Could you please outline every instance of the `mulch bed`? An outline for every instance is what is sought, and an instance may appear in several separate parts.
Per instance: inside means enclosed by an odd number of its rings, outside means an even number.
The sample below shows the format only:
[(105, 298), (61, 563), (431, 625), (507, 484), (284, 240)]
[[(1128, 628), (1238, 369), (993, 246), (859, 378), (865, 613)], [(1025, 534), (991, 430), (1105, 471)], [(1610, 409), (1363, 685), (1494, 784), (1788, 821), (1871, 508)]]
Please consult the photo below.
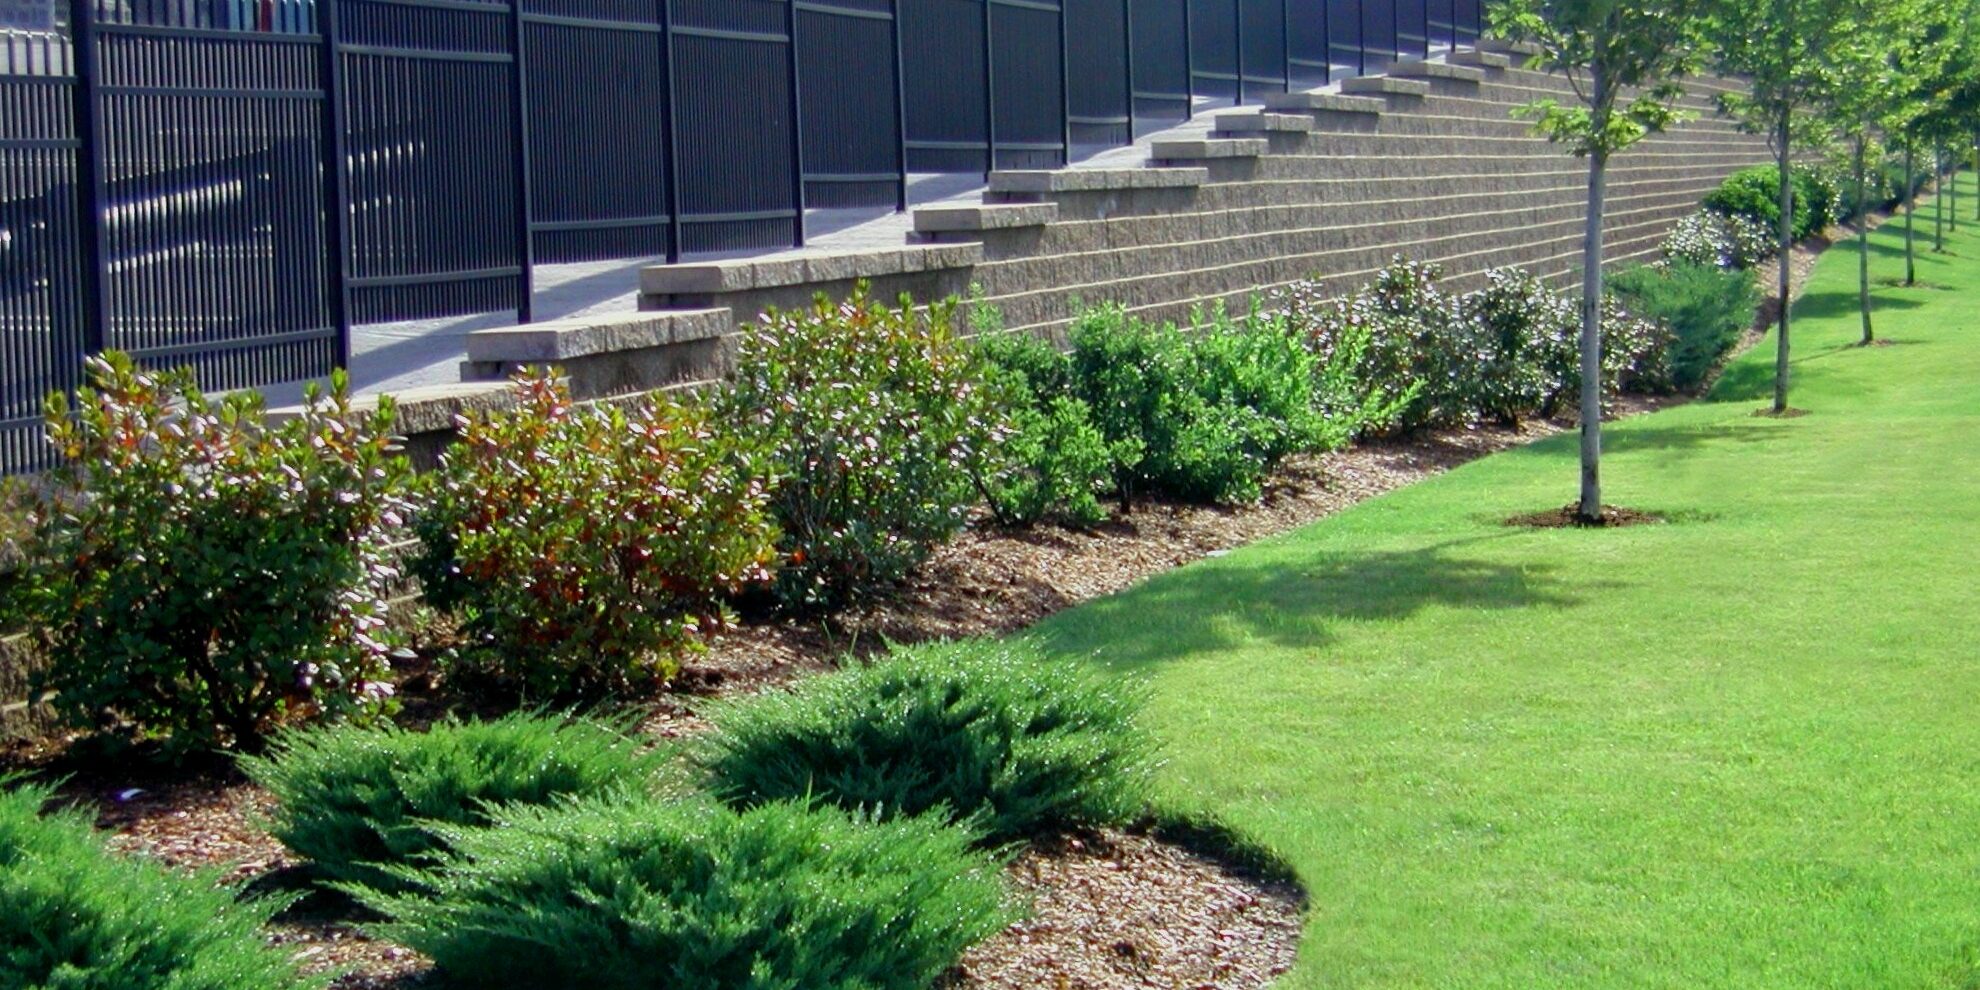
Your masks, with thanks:
[[(845, 655), (872, 655), (887, 643), (1010, 633), (1068, 607), (1125, 589), (1154, 574), (1322, 519), (1352, 505), (1495, 452), (1573, 428), (1568, 422), (1531, 422), (1514, 429), (1484, 426), (1371, 443), (1338, 453), (1292, 460), (1270, 481), (1259, 504), (1232, 509), (1148, 502), (1091, 530), (1001, 530), (983, 521), (937, 552), (898, 595), (822, 624), (785, 621), (748, 625), (724, 636), (682, 672), (674, 693), (655, 700), (645, 728), (658, 738), (680, 738), (701, 728), (693, 710), (697, 698), (764, 690), (834, 667)], [(1011, 864), (1009, 879), (1030, 900), (1030, 917), (970, 952), (946, 990), (1115, 990), (1158, 987), (1257, 988), (1289, 968), (1299, 940), (1302, 894), (1294, 885), (1219, 856), (1206, 844), (1115, 831), (1069, 838), (1029, 850)], [(256, 824), (270, 814), (269, 798), (224, 764), (161, 769), (132, 761), (71, 761), (55, 745), (13, 750), (0, 764), (71, 774), (62, 792), (71, 801), (98, 809), (98, 822), (121, 850), (152, 856), (174, 868), (215, 870), (230, 885), (265, 887), (302, 866)], [(402, 990), (424, 984), (428, 963), (407, 949), (369, 938), (336, 910), (296, 910), (271, 927), (270, 942), (292, 948), (310, 972), (339, 973), (338, 990)], [(400, 686), (416, 722), (454, 711), (445, 686), (430, 669), (414, 668)], [(1684, 400), (1630, 397), (1614, 413), (1630, 416)], [(1795, 263), (1797, 283), (1804, 279), (1817, 251)]]
[(1583, 519), (1578, 505), (1571, 504), (1558, 509), (1515, 516), (1506, 521), (1508, 526), (1547, 529), (1560, 528), (1590, 528), (1609, 529), (1661, 524), (1669, 521), (1663, 516), (1650, 512), (1604, 504), (1600, 518), (1595, 520)]

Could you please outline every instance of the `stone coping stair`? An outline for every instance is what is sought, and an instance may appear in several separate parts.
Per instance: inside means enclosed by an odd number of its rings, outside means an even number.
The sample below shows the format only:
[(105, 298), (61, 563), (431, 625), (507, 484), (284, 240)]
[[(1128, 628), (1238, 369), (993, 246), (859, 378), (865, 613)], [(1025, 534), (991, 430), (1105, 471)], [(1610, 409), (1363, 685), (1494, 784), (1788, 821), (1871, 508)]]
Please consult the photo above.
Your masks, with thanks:
[[(1001, 312), (1007, 328), (1056, 335), (1084, 303), (1113, 302), (1149, 318), (1181, 320), (1212, 304), (1242, 307), (1250, 296), (1314, 275), (1327, 293), (1348, 293), (1396, 254), (1441, 264), (1458, 287), (1474, 284), (1492, 267), (1520, 265), (1563, 287), (1575, 279), (1584, 190), (1581, 164), (1508, 115), (1517, 104), (1569, 95), (1565, 80), (1522, 67), (1533, 50), (1492, 42), (1441, 60), (1398, 62), (1384, 75), (1350, 79), (1324, 89), (1268, 95), (1261, 105), (1215, 110), (1145, 144), (1146, 162), (1127, 160), (1125, 151), (1062, 169), (994, 171), (979, 195), (916, 207), (903, 243), (882, 249), (799, 249), (755, 257), (647, 267), (640, 275), (640, 312), (473, 332), (463, 378), (487, 383), (528, 364), (561, 364), (581, 396), (697, 384), (723, 374), (734, 326), (770, 307), (804, 306), (817, 292), (840, 295), (867, 279), (882, 298), (908, 292), (920, 300), (974, 293)], [(1714, 97), (1738, 84), (1707, 78), (1686, 101), (1701, 116), (1620, 156), (1613, 166), (1608, 243), (1617, 263), (1648, 257), (1668, 229), (1728, 173), (1768, 157), (1764, 141), (1713, 115)]]

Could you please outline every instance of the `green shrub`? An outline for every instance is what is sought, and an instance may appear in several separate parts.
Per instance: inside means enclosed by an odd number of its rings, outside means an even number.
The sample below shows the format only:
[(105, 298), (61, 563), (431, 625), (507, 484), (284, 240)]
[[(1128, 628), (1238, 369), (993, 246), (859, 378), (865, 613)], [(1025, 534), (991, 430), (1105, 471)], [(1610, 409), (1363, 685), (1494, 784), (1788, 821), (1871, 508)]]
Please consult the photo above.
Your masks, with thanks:
[(284, 903), (279, 901), (240, 902), (211, 875), (181, 876), (152, 863), (115, 856), (91, 830), (87, 816), (74, 810), (39, 814), (52, 796), (47, 787), (14, 786), (0, 779), (0, 986), (38, 990), (279, 990), (322, 986), (323, 981), (300, 978), (286, 953), (265, 946), (260, 928)]
[(846, 303), (835, 305), (822, 298), (808, 311), (773, 312), (741, 334), (736, 372), (716, 403), (727, 421), (748, 424), (769, 445), (780, 480), (772, 500), (786, 561), (775, 582), (777, 595), (786, 606), (801, 609), (834, 608), (891, 587), (962, 527), (978, 493), (975, 480), (1003, 425), (989, 394), (983, 364), (954, 331), (954, 302), (918, 311), (905, 298), (896, 308), (874, 302), (862, 285)]
[(1479, 376), (1474, 356), (1473, 328), (1458, 317), (1453, 300), (1437, 285), (1443, 274), (1439, 266), (1412, 262), (1397, 255), (1369, 284), (1350, 297), (1325, 299), (1314, 282), (1297, 284), (1285, 295), (1287, 320), (1326, 361), (1357, 349), (1362, 354), (1355, 374), (1368, 394), (1382, 396), (1394, 408), (1386, 420), (1388, 428), (1405, 433), (1431, 427), (1468, 423), (1478, 415)]
[(924, 990), (956, 963), (962, 951), (1006, 925), (997, 860), (969, 848), (969, 834), (926, 819), (873, 824), (833, 810), (778, 804), (739, 814), (697, 803), (622, 800), (581, 802), (555, 809), (517, 808), (502, 811), (491, 829), (449, 829), (446, 836), (454, 851), (436, 880), (437, 896), (372, 897), (371, 904), (395, 920), (380, 932), (433, 958), (446, 985), (461, 987), (581, 987), (591, 990), (818, 988)]
[(1459, 319), (1469, 326), (1477, 368), (1462, 379), (1468, 383), (1467, 405), (1505, 425), (1515, 426), (1527, 413), (1537, 411), (1544, 416), (1553, 415), (1569, 383), (1562, 369), (1562, 357), (1578, 358), (1579, 313), (1573, 302), (1546, 287), (1540, 280), (1522, 269), (1504, 268), (1486, 272), (1487, 286), (1458, 298), (1455, 307)]
[(372, 715), (389, 704), (385, 595), (397, 578), (387, 552), (406, 508), (410, 472), (392, 444), (390, 403), (369, 414), (354, 409), (341, 373), (326, 396), (312, 388), (303, 415), (277, 425), (268, 422), (260, 399), (248, 393), (210, 400), (183, 374), (140, 372), (127, 357), (112, 352), (89, 362), (89, 386), (79, 391), (74, 409), (58, 394), (48, 402), (47, 427), (65, 462), (27, 496), (33, 530), (21, 540), (22, 570), (6, 587), (5, 618), (36, 630), (48, 660), (37, 688), (57, 691), (55, 704), (73, 725), (161, 737), (174, 752), (228, 743), (251, 748), (276, 724), (296, 718)]
[(1098, 499), (1107, 491), (1114, 459), (1106, 439), (1093, 424), (1091, 410), (1071, 392), (1071, 359), (1048, 342), (1022, 333), (980, 337), (978, 345), (987, 367), (994, 401), (1009, 412), (1008, 432), (1001, 442), (1001, 456), (980, 466), (979, 486), (997, 519), (1007, 525), (1029, 524), (1050, 518), (1085, 527), (1103, 521), (1108, 514)]
[(414, 565), (431, 604), (460, 613), (469, 641), (462, 662), (539, 697), (606, 692), (664, 680), (676, 671), (679, 658), (725, 622), (724, 597), (753, 582), (767, 581), (774, 531), (766, 513), (770, 468), (762, 453), (724, 428), (703, 406), (652, 396), (629, 409), (617, 405), (577, 406), (557, 379), (542, 374), (516, 381), (516, 408), (469, 414), (460, 421), (460, 440), (433, 477), (431, 505), (417, 523), (424, 550)]
[(243, 769), (278, 802), (268, 830), (289, 849), (311, 862), (325, 880), (389, 890), (405, 889), (406, 881), (394, 868), (423, 865), (440, 848), (434, 824), (483, 825), (497, 805), (545, 805), (567, 798), (642, 791), (649, 786), (658, 763), (617, 725), (524, 714), (487, 722), (442, 723), (425, 732), (344, 727), (280, 735), (270, 756), (243, 760)]
[(1661, 266), (1641, 266), (1612, 275), (1609, 286), (1627, 311), (1667, 329), (1674, 338), (1668, 353), (1668, 379), (1677, 390), (1694, 391), (1743, 336), (1754, 320), (1760, 297), (1752, 277), (1746, 273), (1675, 261)]
[[(1674, 339), (1671, 331), (1656, 323), (1641, 318), (1624, 307), (1615, 296), (1609, 295), (1604, 301), (1601, 329), (1603, 344), (1604, 395), (1612, 395), (1624, 391), (1652, 394), (1668, 394), (1676, 389), (1672, 378), (1670, 354)], [(1580, 379), (1578, 372), (1570, 377), (1571, 388), (1578, 390)]]
[(1777, 254), (1777, 233), (1760, 221), (1744, 215), (1728, 215), (1709, 209), (1701, 209), (1679, 221), (1661, 247), (1667, 261), (1727, 268), (1747, 269)]
[[(1705, 201), (1706, 207), (1725, 214), (1745, 217), (1766, 225), (1769, 230), (1777, 230), (1780, 221), (1779, 168), (1773, 164), (1744, 169), (1728, 177)], [(1820, 170), (1798, 165), (1790, 171), (1794, 189), (1793, 236), (1798, 241), (1820, 233), (1833, 218), (1840, 196), (1836, 184)]]
[(1153, 745), (1137, 721), (1142, 698), (1137, 689), (1098, 679), (1075, 666), (1045, 661), (1032, 649), (999, 642), (970, 641), (902, 650), (877, 663), (808, 681), (793, 691), (720, 704), (708, 712), (715, 728), (697, 753), (713, 794), (739, 807), (806, 798), (889, 816), (918, 815), (941, 809), (980, 828), (994, 844), (1071, 826), (1117, 823), (1143, 810)]

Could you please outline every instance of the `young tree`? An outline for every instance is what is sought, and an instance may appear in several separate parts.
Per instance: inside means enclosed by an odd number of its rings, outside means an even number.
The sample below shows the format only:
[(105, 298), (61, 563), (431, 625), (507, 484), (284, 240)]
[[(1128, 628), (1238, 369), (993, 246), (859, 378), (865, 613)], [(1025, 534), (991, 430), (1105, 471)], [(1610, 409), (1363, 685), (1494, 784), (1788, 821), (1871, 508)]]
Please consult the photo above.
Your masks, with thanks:
[(1790, 379), (1791, 255), (1793, 244), (1793, 187), (1791, 170), (1796, 150), (1796, 116), (1820, 106), (1820, 95), (1833, 90), (1832, 46), (1847, 32), (1861, 0), (1723, 0), (1715, 5), (1713, 21), (1715, 43), (1723, 71), (1751, 80), (1751, 96), (1725, 100), (1725, 108), (1753, 129), (1766, 132), (1779, 169), (1778, 290), (1780, 299), (1773, 412), (1787, 412)]
[(1585, 523), (1600, 523), (1605, 518), (1600, 483), (1602, 399), (1601, 330), (1603, 304), (1604, 222), (1610, 158), (1679, 120), (1680, 78), (1695, 68), (1705, 0), (1506, 0), (1492, 12), (1494, 29), (1505, 37), (1538, 45), (1534, 66), (1566, 77), (1578, 103), (1543, 100), (1516, 111), (1535, 121), (1537, 130), (1587, 162), (1587, 204), (1583, 243), (1580, 372), (1581, 483), (1576, 515)]

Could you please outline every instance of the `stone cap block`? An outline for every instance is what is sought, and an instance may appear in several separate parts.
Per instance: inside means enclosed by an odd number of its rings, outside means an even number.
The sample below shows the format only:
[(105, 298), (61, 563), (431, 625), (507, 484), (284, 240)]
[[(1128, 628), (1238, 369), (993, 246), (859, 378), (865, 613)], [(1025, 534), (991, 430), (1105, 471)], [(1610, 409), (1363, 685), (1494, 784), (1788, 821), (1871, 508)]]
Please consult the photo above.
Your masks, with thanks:
[(1245, 158), (1257, 158), (1269, 152), (1269, 143), (1261, 138), (1213, 138), (1158, 141), (1151, 143), (1150, 159), (1164, 161)]
[(1489, 68), (1511, 68), (1514, 61), (1510, 55), (1498, 52), (1473, 50), (1465, 50), (1451, 53), (1447, 58), (1448, 62), (1455, 65)]
[(1004, 194), (1029, 194), (1190, 187), (1206, 184), (1210, 179), (1206, 168), (1157, 169), (1141, 168), (1097, 169), (1013, 170), (992, 172), (989, 179), (989, 192)]
[(911, 245), (906, 247), (847, 251), (796, 250), (766, 257), (645, 267), (641, 273), (641, 292), (647, 295), (710, 295), (789, 286), (971, 267), (983, 261), (981, 244)]
[(1483, 70), (1474, 67), (1426, 61), (1406, 61), (1392, 64), (1387, 71), (1391, 77), (1410, 79), (1439, 79), (1466, 82), (1482, 82), (1486, 77)]
[(1272, 93), (1266, 95), (1264, 104), (1267, 111), (1285, 111), (1305, 113), (1321, 112), (1381, 114), (1387, 106), (1379, 99), (1313, 91), (1295, 91), (1286, 93)]
[(469, 361), (517, 364), (549, 364), (597, 354), (635, 351), (723, 335), (734, 323), (727, 308), (686, 311), (640, 312), (583, 317), (474, 331), (465, 336)]
[(1058, 219), (1058, 206), (1054, 203), (1019, 203), (997, 204), (985, 203), (947, 206), (934, 206), (919, 208), (914, 211), (914, 229), (920, 233), (964, 232), (1042, 226)]
[(1534, 42), (1508, 40), (1488, 37), (1479, 39), (1476, 43), (1476, 49), (1481, 52), (1528, 56), (1543, 54), (1544, 49)]
[[(408, 436), (453, 430), (456, 416), (467, 411), (509, 408), (515, 404), (514, 390), (507, 381), (490, 381), (425, 386), (389, 393), (395, 402), (394, 429), (398, 434)], [(270, 422), (280, 422), (301, 415), (302, 406), (294, 405), (269, 409)], [(353, 408), (362, 411), (376, 411), (382, 395), (369, 394), (352, 397)]]
[(1394, 78), (1389, 76), (1365, 76), (1345, 80), (1341, 85), (1341, 92), (1349, 94), (1376, 94), (1420, 97), (1429, 95), (1430, 87), (1428, 83), (1420, 80)]
[(1270, 132), (1296, 133), (1313, 131), (1314, 123), (1309, 115), (1265, 112), (1261, 113), (1238, 113), (1218, 115), (1214, 123), (1216, 133), (1251, 134)]

